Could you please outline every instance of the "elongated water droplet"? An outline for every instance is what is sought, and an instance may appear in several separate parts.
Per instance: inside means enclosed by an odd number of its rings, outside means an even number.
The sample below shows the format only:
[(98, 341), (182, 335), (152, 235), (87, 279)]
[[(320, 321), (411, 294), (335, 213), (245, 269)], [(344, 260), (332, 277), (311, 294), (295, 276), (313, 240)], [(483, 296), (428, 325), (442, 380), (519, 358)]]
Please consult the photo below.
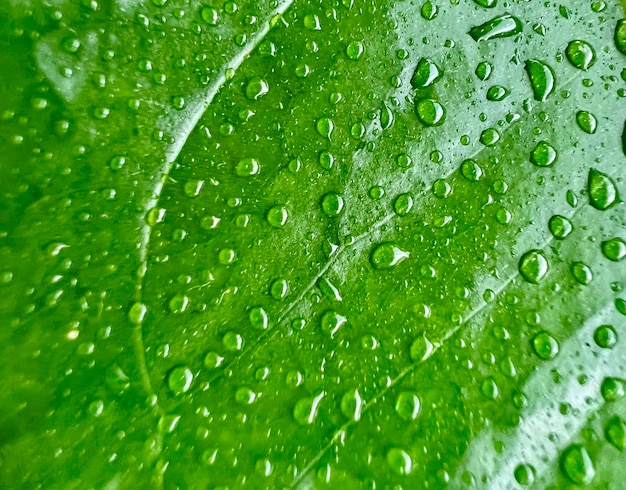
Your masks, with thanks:
[(553, 70), (549, 65), (544, 62), (539, 60), (532, 59), (525, 62), (525, 68), (529, 78), (535, 100), (543, 102), (554, 91), (555, 85), (555, 75)]
[(437, 65), (431, 60), (427, 58), (421, 58), (418, 63), (410, 83), (415, 88), (422, 89), (431, 85), (440, 79), (442, 75), (441, 71)]
[(587, 265), (582, 262), (574, 262), (571, 266), (570, 270), (574, 278), (579, 284), (586, 285), (590, 284), (593, 279), (593, 275), (591, 269)]
[(528, 282), (533, 284), (537, 284), (547, 275), (549, 268), (549, 264), (542, 250), (530, 250), (521, 257), (519, 264), (519, 271), (523, 278)]
[(605, 436), (608, 442), (620, 451), (624, 451), (626, 448), (626, 422), (618, 416), (616, 415), (609, 420), (606, 425), (604, 431)]
[(319, 119), (318, 120), (316, 126), (318, 133), (329, 140), (331, 140), (331, 136), (334, 129), (334, 124), (331, 118), (324, 117)]
[(404, 251), (391, 242), (383, 242), (374, 248), (370, 256), (370, 261), (373, 267), (378, 270), (389, 269), (393, 267), (410, 256), (408, 252)]
[(509, 95), (509, 90), (504, 87), (495, 85), (489, 88), (487, 92), (487, 99), (490, 101), (501, 101)]
[(340, 328), (346, 323), (347, 319), (346, 317), (332, 310), (327, 310), (323, 315), (321, 319), (320, 326), (322, 332), (332, 337), (333, 337)]
[(588, 485), (593, 479), (595, 475), (595, 470), (590, 457), (586, 449), (582, 445), (575, 444), (569, 446), (563, 453), (560, 460), (562, 469), (567, 478), (576, 484), (583, 485)]
[(618, 200), (617, 188), (611, 178), (607, 175), (593, 168), (589, 170), (588, 179), (588, 186), (587, 184), (590, 205), (599, 210), (605, 210), (613, 206)]
[(185, 366), (178, 366), (173, 368), (168, 375), (167, 381), (167, 385), (174, 395), (180, 395), (188, 391), (193, 380), (193, 375), (190, 369)]
[(381, 116), (380, 114), (381, 129), (384, 130), (389, 129), (393, 125), (394, 119), (393, 113), (387, 103), (384, 100), (381, 105)]
[(522, 30), (522, 23), (518, 18), (507, 13), (493, 18), (482, 25), (476, 26), (470, 29), (469, 34), (476, 42), (490, 40), (489, 39), (510, 37), (520, 33)]

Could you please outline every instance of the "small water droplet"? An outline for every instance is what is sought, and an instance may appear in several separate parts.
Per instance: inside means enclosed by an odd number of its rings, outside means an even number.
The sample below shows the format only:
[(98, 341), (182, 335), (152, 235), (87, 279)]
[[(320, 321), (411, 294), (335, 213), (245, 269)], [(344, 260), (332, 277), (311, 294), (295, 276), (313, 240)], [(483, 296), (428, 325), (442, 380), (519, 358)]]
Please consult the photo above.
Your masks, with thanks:
[(140, 325), (144, 321), (147, 311), (147, 307), (145, 304), (137, 302), (132, 305), (129, 311), (128, 316), (130, 322), (136, 325)]
[(346, 48), (346, 53), (349, 59), (357, 61), (361, 58), (364, 52), (364, 48), (363, 44), (359, 41), (350, 42)]
[(549, 263), (542, 250), (530, 250), (521, 257), (519, 264), (519, 271), (523, 278), (528, 282), (533, 284), (537, 284), (547, 275), (549, 268)]
[(577, 282), (583, 285), (589, 285), (593, 279), (593, 275), (591, 269), (585, 264), (581, 262), (573, 262), (570, 268), (572, 275)]
[(230, 331), (226, 333), (222, 339), (222, 344), (225, 349), (232, 352), (239, 351), (243, 349), (244, 342), (242, 336), (235, 332)]
[(281, 205), (276, 205), (269, 209), (266, 215), (266, 220), (272, 227), (277, 228), (281, 228), (287, 223), (289, 216), (287, 209)]
[(539, 358), (543, 360), (550, 360), (556, 357), (559, 351), (559, 345), (555, 338), (550, 333), (543, 331), (535, 335), (532, 340), (532, 345), (533, 349)]
[(605, 436), (608, 442), (620, 451), (624, 451), (626, 448), (626, 422), (618, 416), (616, 415), (609, 420), (606, 425), (604, 431)]
[(256, 329), (262, 330), (266, 330), (269, 326), (269, 318), (265, 310), (261, 306), (257, 306), (252, 308), (248, 312), (248, 319), (252, 327)]
[(439, 68), (431, 59), (425, 58), (421, 58), (418, 63), (410, 83), (414, 88), (421, 89), (428, 87), (436, 82), (441, 78), (442, 74)]
[(618, 400), (625, 396), (626, 388), (626, 382), (619, 378), (611, 377), (607, 377), (602, 381), (601, 388), (601, 392), (602, 396), (606, 402), (613, 402)]
[(555, 215), (550, 218), (548, 225), (550, 231), (554, 237), (558, 240), (562, 240), (569, 236), (573, 229), (573, 225), (567, 217), (559, 215)]
[(493, 70), (493, 66), (490, 62), (483, 61), (478, 64), (475, 73), (478, 78), (482, 81), (486, 81), (490, 76)]
[(407, 193), (399, 195), (394, 202), (394, 209), (395, 213), (399, 216), (406, 216), (411, 210), (413, 206), (413, 199), (411, 195)]
[(408, 252), (404, 251), (391, 242), (384, 242), (374, 247), (374, 248), (370, 256), (370, 261), (373, 267), (378, 270), (390, 269), (410, 256)]
[(619, 199), (616, 186), (609, 176), (592, 168), (589, 172), (588, 177), (588, 182), (587, 186), (589, 195), (589, 201), (592, 206), (599, 210), (605, 210), (613, 206)]
[(475, 160), (471, 159), (467, 159), (462, 162), (460, 169), (462, 174), (464, 178), (471, 182), (477, 182), (482, 177), (483, 173), (482, 169)]
[(336, 334), (336, 333), (347, 321), (346, 317), (332, 310), (327, 310), (323, 315), (320, 322), (320, 327), (322, 332), (332, 337)]
[(426, 20), (432, 20), (437, 17), (438, 13), (438, 7), (430, 1), (426, 1), (428, 2), (425, 2), (421, 9), (421, 16)]
[(447, 197), (451, 194), (452, 190), (451, 186), (443, 179), (438, 179), (433, 183), (432, 190), (434, 195), (439, 198), (443, 199)]
[(235, 398), (236, 402), (242, 405), (248, 405), (253, 404), (257, 397), (257, 394), (253, 390), (248, 387), (243, 386), (237, 389), (235, 394)]
[(394, 120), (394, 116), (392, 111), (388, 104), (384, 100), (381, 104), (381, 116), (380, 114), (381, 129), (384, 130), (389, 129), (393, 124)]
[(169, 303), (169, 308), (172, 313), (177, 314), (184, 313), (182, 312), (186, 311), (189, 304), (189, 297), (183, 294), (179, 294), (172, 297)]
[(410, 347), (410, 357), (413, 362), (419, 362), (423, 361), (427, 359), (431, 356), (434, 351), (434, 346), (430, 340), (426, 336), (422, 335), (417, 337), (412, 343)]
[(514, 471), (514, 475), (515, 479), (519, 485), (524, 486), (529, 486), (533, 484), (535, 479), (535, 472), (534, 467), (528, 464), (521, 464), (516, 467)]
[(209, 369), (215, 369), (221, 366), (224, 361), (224, 357), (213, 351), (209, 351), (205, 356), (204, 361), (204, 365)]
[(334, 124), (331, 118), (323, 117), (318, 119), (316, 125), (317, 130), (320, 135), (326, 138), (330, 141), (332, 133), (334, 129)]
[(411, 157), (407, 154), (406, 153), (402, 153), (397, 156), (396, 161), (397, 164), (400, 168), (405, 169), (410, 168), (413, 164)]
[(307, 14), (304, 18), (304, 24), (306, 28), (310, 30), (317, 31), (321, 30), (321, 26), (319, 17), (317, 15), (313, 14)]
[(495, 85), (489, 88), (487, 92), (487, 99), (490, 101), (500, 101), (507, 97), (510, 93), (508, 89), (502, 86)]
[(333, 168), (334, 164), (334, 157), (330, 152), (326, 151), (321, 151), (318, 156), (318, 161), (321, 167), (325, 170), (329, 171)]
[(612, 325), (605, 324), (598, 327), (594, 332), (594, 340), (597, 345), (602, 348), (611, 349), (617, 344), (618, 338), (617, 332)]

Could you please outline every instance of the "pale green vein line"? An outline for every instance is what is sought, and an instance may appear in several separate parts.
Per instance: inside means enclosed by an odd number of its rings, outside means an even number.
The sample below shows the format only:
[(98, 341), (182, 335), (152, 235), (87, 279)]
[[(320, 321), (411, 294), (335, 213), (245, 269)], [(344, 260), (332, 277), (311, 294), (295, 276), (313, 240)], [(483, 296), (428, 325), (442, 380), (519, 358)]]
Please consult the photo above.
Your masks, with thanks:
[[(226, 63), (215, 80), (209, 86), (206, 92), (186, 118), (176, 137), (174, 142), (166, 152), (163, 164), (157, 173), (156, 182), (151, 192), (150, 199), (146, 202), (145, 212), (157, 206), (161, 197), (165, 184), (174, 166), (175, 162), (198, 123), (213, 101), (217, 94), (227, 81), (227, 72), (236, 71), (251, 53), (262, 41), (271, 29), (277, 17), (283, 15), (288, 8), (293, 4), (294, 0), (285, 0), (274, 9), (260, 28), (234, 57)], [(134, 298), (136, 303), (143, 303), (143, 293), (144, 279), (148, 264), (149, 248), (153, 228), (142, 218), (138, 250), (140, 266), (137, 275)], [(155, 393), (151, 383), (145, 357), (145, 349), (142, 326), (140, 324), (133, 328), (133, 346), (142, 384), (149, 397), (154, 398)]]

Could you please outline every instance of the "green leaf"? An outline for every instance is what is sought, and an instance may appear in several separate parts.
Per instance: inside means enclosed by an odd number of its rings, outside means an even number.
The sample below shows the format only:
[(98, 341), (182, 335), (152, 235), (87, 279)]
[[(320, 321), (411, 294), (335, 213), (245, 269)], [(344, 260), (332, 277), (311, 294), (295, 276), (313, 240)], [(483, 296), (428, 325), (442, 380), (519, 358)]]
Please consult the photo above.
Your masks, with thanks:
[(622, 5), (613, 0), (563, 6), (522, 1), (342, 2), (173, 2), (35, 0), (0, 5), (1, 81), (0, 343), (4, 362), (0, 364), (0, 474), (6, 488), (508, 488), (609, 488), (626, 479), (623, 466), (626, 361), (624, 243), (626, 237), (624, 128), (626, 116)]

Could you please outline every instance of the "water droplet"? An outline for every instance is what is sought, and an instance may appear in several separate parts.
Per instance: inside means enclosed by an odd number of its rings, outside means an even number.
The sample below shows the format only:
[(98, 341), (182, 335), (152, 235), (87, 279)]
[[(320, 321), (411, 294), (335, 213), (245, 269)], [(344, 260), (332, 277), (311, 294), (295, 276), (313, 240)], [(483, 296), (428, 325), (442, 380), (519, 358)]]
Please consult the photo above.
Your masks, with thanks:
[(560, 215), (555, 215), (550, 218), (549, 223), (548, 222), (549, 229), (553, 236), (558, 240), (562, 240), (566, 238), (573, 230), (573, 226), (568, 218)]
[(329, 192), (323, 196), (321, 204), (323, 212), (330, 217), (338, 216), (342, 211), (344, 207), (344, 201), (341, 195), (334, 192)]
[(397, 156), (396, 161), (397, 165), (401, 168), (404, 169), (410, 168), (413, 164), (411, 157), (405, 153), (402, 153)]
[(626, 448), (626, 422), (618, 416), (616, 415), (609, 420), (606, 425), (604, 431), (605, 436), (608, 442), (620, 451), (624, 451)]
[(371, 199), (375, 200), (379, 200), (385, 195), (385, 191), (383, 187), (379, 186), (373, 186), (369, 191), (369, 195)]
[(209, 369), (214, 369), (220, 367), (224, 361), (224, 357), (213, 351), (209, 351), (206, 355), (204, 359), (204, 365)]
[(269, 318), (265, 310), (261, 306), (257, 306), (252, 308), (248, 312), (248, 318), (251, 326), (256, 329), (262, 330), (266, 330), (269, 326)]
[(246, 87), (245, 92), (246, 97), (250, 100), (256, 100), (265, 95), (269, 92), (269, 86), (267, 82), (263, 79), (259, 77), (252, 77), (248, 82)]
[(613, 377), (607, 377), (602, 381), (601, 388), (601, 392), (602, 396), (606, 402), (611, 402), (616, 401), (624, 397), (626, 390), (626, 382), (621, 379)]
[(181, 417), (180, 415), (170, 414), (163, 414), (159, 419), (157, 426), (159, 432), (164, 433), (172, 433), (177, 427)]
[(622, 54), (626, 55), (626, 19), (619, 19), (616, 25), (614, 35), (614, 42), (617, 49)]
[(341, 400), (340, 408), (343, 415), (349, 419), (356, 421), (360, 420), (361, 416), (361, 412), (363, 407), (363, 401), (361, 396), (357, 389), (346, 392)]
[(482, 177), (483, 173), (482, 169), (477, 162), (472, 159), (467, 159), (462, 162), (460, 169), (462, 174), (468, 181), (473, 182), (477, 182)]
[(277, 205), (270, 208), (267, 213), (266, 217), (267, 221), (272, 227), (277, 228), (281, 228), (287, 223), (289, 216), (287, 209), (281, 205)]
[(546, 100), (549, 95), (554, 91), (555, 85), (555, 75), (553, 70), (549, 65), (544, 62), (539, 60), (532, 59), (525, 62), (525, 68), (529, 77), (535, 100), (542, 102)]
[(496, 38), (501, 38), (510, 37), (520, 33), (522, 30), (522, 23), (518, 18), (509, 14), (505, 14), (493, 18), (482, 25), (476, 26), (470, 29), (468, 33), (476, 42), (485, 41)]
[(487, 92), (487, 99), (490, 101), (501, 101), (509, 95), (509, 90), (504, 87), (496, 85), (489, 88)]
[(394, 116), (388, 104), (384, 100), (381, 104), (381, 116), (380, 114), (381, 129), (384, 130), (389, 129), (393, 124), (394, 120)]
[(563, 453), (560, 460), (562, 469), (564, 473), (573, 483), (581, 485), (588, 485), (593, 479), (595, 475), (595, 470), (589, 454), (585, 448), (577, 444), (572, 444)]
[(615, 328), (611, 325), (606, 324), (598, 327), (594, 332), (594, 340), (599, 347), (607, 349), (611, 349), (617, 344), (618, 338)]
[(434, 347), (432, 343), (426, 336), (422, 335), (417, 337), (412, 343), (410, 347), (410, 357), (413, 362), (419, 362), (423, 361), (427, 359), (431, 356), (434, 351)]
[(278, 279), (273, 281), (270, 287), (270, 294), (274, 299), (278, 301), (283, 299), (287, 294), (289, 290), (289, 285), (287, 281), (283, 279)]
[(618, 200), (617, 188), (611, 178), (605, 174), (592, 168), (589, 172), (588, 177), (588, 185), (589, 201), (592, 206), (599, 210), (605, 210), (613, 206)]
[(200, 223), (200, 227), (205, 230), (211, 230), (216, 228), (218, 227), (221, 220), (217, 217), (213, 216), (205, 216), (201, 219)]
[(493, 70), (493, 66), (490, 62), (483, 61), (478, 64), (475, 73), (478, 78), (482, 81), (486, 81), (490, 76)]
[(437, 65), (431, 60), (427, 58), (421, 58), (418, 63), (410, 83), (414, 88), (421, 89), (428, 87), (438, 81), (442, 75), (441, 71)]
[(293, 415), (296, 422), (301, 425), (309, 425), (313, 423), (317, 414), (319, 404), (325, 395), (325, 392), (320, 392), (317, 396), (304, 398), (296, 402), (293, 412)]
[(499, 207), (496, 211), (496, 219), (500, 224), (505, 225), (509, 224), (512, 220), (512, 216), (511, 212), (507, 209), (503, 207)]
[(219, 15), (216, 9), (209, 7), (203, 7), (201, 11), (201, 17), (208, 25), (213, 26), (217, 25), (219, 20)]
[(354, 41), (349, 43), (346, 49), (346, 53), (349, 59), (354, 60), (359, 60), (362, 56), (364, 52), (364, 47), (362, 43), (358, 41)]
[(255, 469), (258, 474), (262, 476), (268, 477), (272, 474), (273, 470), (273, 466), (270, 460), (266, 458), (262, 458), (255, 463)]
[(330, 153), (327, 151), (324, 151), (320, 152), (318, 157), (318, 161), (321, 167), (326, 170), (329, 171), (333, 168), (334, 164), (334, 156)]
[(488, 128), (482, 132), (480, 138), (480, 142), (484, 145), (488, 147), (494, 146), (500, 139), (500, 135), (496, 128)]
[(190, 388), (193, 380), (193, 375), (190, 369), (185, 366), (177, 366), (170, 371), (167, 378), (167, 385), (174, 395), (180, 395), (187, 392)]
[(127, 390), (130, 386), (130, 380), (121, 368), (117, 365), (112, 365), (107, 371), (105, 379), (107, 386), (116, 394), (120, 394)]
[(219, 262), (223, 265), (228, 265), (234, 263), (237, 259), (237, 255), (235, 250), (226, 248), (219, 251), (218, 258)]
[(396, 401), (395, 408), (396, 412), (403, 420), (408, 421), (415, 420), (419, 415), (421, 404), (419, 397), (413, 392), (406, 391), (400, 393)]
[(540, 141), (531, 152), (530, 157), (530, 161), (534, 164), (540, 167), (548, 167), (552, 165), (556, 160), (557, 156), (557, 152), (554, 147), (545, 141)]
[(421, 16), (426, 20), (432, 20), (437, 17), (438, 13), (438, 7), (428, 0), (427, 2), (425, 2), (421, 9)]
[(514, 475), (515, 479), (519, 485), (524, 486), (529, 486), (533, 484), (535, 479), (535, 472), (534, 467), (528, 464), (521, 464), (516, 467), (514, 471)]
[(204, 180), (190, 180), (184, 184), (184, 191), (187, 196), (191, 198), (198, 196), (204, 184)]
[(597, 129), (597, 121), (596, 117), (592, 114), (586, 111), (578, 111), (576, 114), (576, 120), (579, 127), (585, 132), (589, 134), (594, 134)]
[(169, 303), (169, 308), (172, 313), (177, 314), (183, 313), (187, 308), (189, 304), (189, 299), (186, 295), (178, 294), (171, 299)]
[(391, 242), (383, 242), (374, 248), (370, 256), (370, 261), (373, 267), (378, 270), (390, 269), (410, 256), (408, 252), (404, 251)]
[(603, 241), (601, 245), (603, 255), (608, 259), (614, 262), (618, 262), (623, 260), (626, 256), (626, 242), (623, 238), (615, 237), (605, 241)]
[(88, 408), (88, 413), (93, 417), (98, 417), (103, 413), (104, 409), (104, 402), (101, 400), (96, 400), (92, 402), (91, 402)]
[(582, 285), (586, 285), (590, 284), (593, 279), (593, 275), (591, 269), (585, 264), (581, 262), (573, 262), (570, 269), (575, 280)]
[(412, 469), (412, 461), (411, 457), (407, 452), (402, 449), (396, 448), (391, 448), (387, 453), (386, 457), (387, 463), (392, 471), (400, 475), (406, 475), (410, 473)]
[(126, 164), (127, 160), (126, 156), (118, 155), (116, 155), (109, 160), (109, 166), (112, 171), (117, 171), (123, 168)]
[(327, 310), (323, 315), (320, 322), (320, 327), (322, 332), (332, 337), (333, 337), (338, 330), (347, 322), (347, 318), (332, 310)]
[(437, 101), (432, 99), (420, 99), (416, 101), (415, 108), (417, 116), (422, 123), (427, 126), (437, 126), (443, 124), (446, 115), (444, 107)]
[(227, 332), (224, 336), (222, 340), (222, 344), (225, 349), (232, 352), (235, 351), (239, 351), (243, 349), (244, 342), (242, 336), (236, 333), (231, 331), (232, 332)]
[(317, 284), (324, 297), (336, 301), (341, 302), (342, 298), (340, 293), (337, 287), (330, 282), (326, 277), (322, 277), (318, 279)]
[(570, 63), (575, 67), (581, 70), (585, 71), (593, 65), (596, 59), (594, 50), (590, 44), (581, 40), (574, 40), (568, 43), (566, 50), (566, 55)]
[(485, 397), (489, 399), (494, 400), (498, 398), (499, 394), (499, 389), (493, 377), (487, 377), (481, 385), (481, 391)]
[(258, 160), (254, 158), (242, 158), (237, 164), (235, 168), (235, 172), (238, 176), (242, 177), (246, 177), (251, 176), (258, 174), (260, 169), (260, 165)]
[(248, 405), (253, 404), (257, 397), (257, 394), (253, 390), (248, 387), (243, 386), (237, 389), (235, 394), (235, 398), (236, 402), (242, 405)]
[(411, 195), (407, 193), (399, 195), (396, 199), (394, 203), (394, 209), (395, 213), (399, 216), (406, 216), (411, 210), (413, 206), (413, 199)]
[(475, 3), (480, 6), (487, 8), (492, 8), (496, 6), (497, 4), (497, 0), (474, 0), (474, 4)]
[(550, 360), (556, 357), (559, 351), (559, 345), (555, 338), (550, 333), (543, 331), (535, 335), (532, 340), (532, 345), (533, 349), (539, 358), (543, 360)]
[(312, 30), (317, 31), (321, 30), (321, 26), (320, 21), (318, 16), (314, 14), (307, 14), (304, 18), (304, 24), (306, 28)]
[(334, 129), (334, 124), (331, 118), (324, 117), (317, 120), (316, 126), (318, 133), (329, 140), (331, 140), (331, 136)]
[(549, 264), (542, 250), (530, 250), (521, 257), (519, 264), (519, 269), (520, 273), (525, 280), (530, 283), (537, 284), (545, 277), (549, 269)]
[(137, 302), (132, 305), (129, 311), (128, 316), (130, 322), (136, 325), (141, 324), (144, 320), (145, 316), (147, 312), (147, 307), (145, 304)]
[(451, 194), (452, 190), (451, 186), (443, 179), (438, 179), (433, 183), (432, 190), (434, 195), (439, 198), (443, 199), (447, 197)]

